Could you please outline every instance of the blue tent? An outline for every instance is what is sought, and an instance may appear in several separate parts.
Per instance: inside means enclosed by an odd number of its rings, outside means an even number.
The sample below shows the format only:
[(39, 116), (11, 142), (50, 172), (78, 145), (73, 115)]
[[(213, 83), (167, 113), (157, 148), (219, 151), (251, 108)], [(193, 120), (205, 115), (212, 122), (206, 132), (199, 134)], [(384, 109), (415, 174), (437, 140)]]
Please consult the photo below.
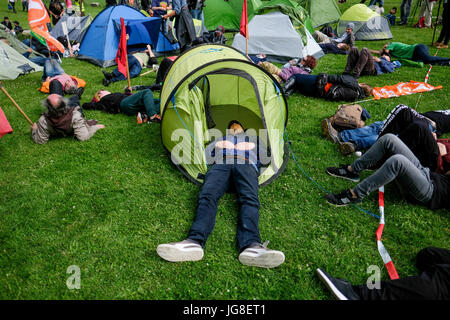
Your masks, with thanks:
[(78, 59), (86, 60), (103, 67), (115, 65), (115, 57), (117, 52), (119, 41), (119, 35), (115, 29), (113, 19), (120, 19), (121, 17), (125, 19), (142, 19), (147, 17), (139, 11), (127, 5), (119, 5), (117, 6), (111, 6), (101, 11), (94, 19), (85, 34), (81, 42)]
[[(146, 17), (143, 13), (127, 5), (117, 5), (108, 7), (99, 13), (94, 19), (85, 34), (81, 42), (78, 59), (86, 60), (102, 67), (108, 67), (116, 64), (115, 59), (119, 43), (120, 29), (120, 18), (123, 18), (129, 35), (128, 46), (128, 50), (145, 49), (146, 44), (151, 44), (155, 52), (168, 51), (173, 51), (174, 46), (167, 41), (160, 31), (161, 19), (159, 18)], [(167, 43), (163, 42), (159, 45), (160, 39), (164, 39)]]

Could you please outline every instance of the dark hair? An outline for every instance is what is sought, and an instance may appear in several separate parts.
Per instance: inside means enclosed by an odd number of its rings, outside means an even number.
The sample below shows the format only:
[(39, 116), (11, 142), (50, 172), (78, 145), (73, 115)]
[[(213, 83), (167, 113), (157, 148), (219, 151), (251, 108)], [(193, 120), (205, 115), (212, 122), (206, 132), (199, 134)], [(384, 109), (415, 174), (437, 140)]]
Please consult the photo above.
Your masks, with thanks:
[(244, 127), (239, 121), (235, 120), (231, 120), (228, 124), (227, 129), (231, 129), (230, 128), (233, 124), (237, 124), (240, 125), (244, 130)]
[(382, 49), (380, 55), (381, 56), (385, 55), (389, 57), (391, 59), (392, 57), (390, 53), (384, 49)]
[(310, 68), (310, 69), (314, 69), (317, 64), (317, 59), (315, 57), (308, 55), (303, 59), (304, 61), (304, 65)]
[(371, 86), (367, 84), (363, 83), (361, 84), (360, 85), (360, 86), (363, 90), (366, 96), (368, 97), (373, 95), (373, 90), (375, 89)]

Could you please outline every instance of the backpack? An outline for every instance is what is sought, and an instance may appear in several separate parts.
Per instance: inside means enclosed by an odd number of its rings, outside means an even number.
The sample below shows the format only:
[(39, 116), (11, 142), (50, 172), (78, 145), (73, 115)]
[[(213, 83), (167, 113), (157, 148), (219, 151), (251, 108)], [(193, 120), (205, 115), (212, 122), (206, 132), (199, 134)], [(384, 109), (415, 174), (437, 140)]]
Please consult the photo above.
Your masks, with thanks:
[(360, 119), (363, 111), (361, 106), (357, 104), (351, 105), (340, 105), (334, 116), (330, 117), (330, 121), (334, 128), (338, 131), (348, 129), (354, 129), (363, 127), (366, 123)]

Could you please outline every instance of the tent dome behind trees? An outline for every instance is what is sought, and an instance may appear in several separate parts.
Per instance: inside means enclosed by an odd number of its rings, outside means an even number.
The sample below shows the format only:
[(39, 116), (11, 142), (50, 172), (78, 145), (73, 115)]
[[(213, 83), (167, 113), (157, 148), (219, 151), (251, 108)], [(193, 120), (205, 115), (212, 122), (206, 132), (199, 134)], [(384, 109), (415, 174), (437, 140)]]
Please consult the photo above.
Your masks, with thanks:
[[(240, 23), (242, 12), (243, 0), (206, 0), (206, 5), (203, 9), (205, 23), (205, 27), (209, 30), (215, 30), (220, 24), (228, 31), (238, 31), (240, 27)], [(254, 11), (261, 5), (261, 0), (248, 0), (247, 5), (248, 21), (250, 21), (254, 15)]]
[(345, 33), (346, 26), (349, 22), (353, 22), (355, 25), (354, 32), (356, 40), (381, 40), (390, 39), (393, 37), (387, 19), (363, 4), (356, 4), (345, 11), (341, 16), (338, 27), (338, 34), (341, 35)]
[[(268, 55), (268, 60), (283, 63), (288, 61), (293, 58), (301, 59), (309, 55), (314, 56), (317, 60), (324, 55), (320, 47), (305, 27), (301, 26), (300, 27), (305, 35), (305, 41), (303, 41), (299, 33), (299, 29), (295, 29), (288, 16), (280, 12), (275, 11), (270, 13), (255, 16), (250, 22), (248, 26), (249, 37), (248, 44), (248, 54), (255, 55), (261, 53)], [(235, 35), (233, 42), (233, 47), (244, 53), (246, 52), (246, 39), (239, 33)]]
[[(167, 74), (161, 92), (161, 132), (162, 142), (173, 162), (189, 180), (198, 184), (202, 183), (207, 170), (205, 147), (216, 138), (225, 135), (227, 124), (232, 120), (239, 120), (248, 131), (253, 128), (270, 150), (271, 162), (260, 170), (259, 185), (270, 184), (284, 169), (290, 156), (284, 136), (288, 113), (287, 103), (280, 85), (273, 77), (234, 48), (222, 45), (206, 44), (189, 49), (176, 59)], [(208, 129), (215, 130), (216, 136)]]

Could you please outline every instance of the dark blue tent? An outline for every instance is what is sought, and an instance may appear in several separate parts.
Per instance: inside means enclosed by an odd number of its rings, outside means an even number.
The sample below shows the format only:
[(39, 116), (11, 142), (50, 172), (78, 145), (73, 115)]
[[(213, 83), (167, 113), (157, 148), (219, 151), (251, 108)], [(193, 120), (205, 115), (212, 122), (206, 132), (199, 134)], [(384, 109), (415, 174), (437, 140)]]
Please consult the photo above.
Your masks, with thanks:
[[(151, 44), (155, 52), (162, 51), (174, 51), (174, 46), (167, 41), (160, 31), (161, 19), (159, 18), (146, 17), (143, 13), (127, 5), (117, 5), (108, 7), (99, 13), (94, 19), (85, 34), (81, 42), (78, 58), (89, 61), (102, 67), (108, 67), (116, 64), (115, 59), (119, 43), (120, 29), (120, 18), (123, 18), (129, 35), (128, 46), (129, 51), (140, 48), (145, 49), (146, 44)], [(161, 36), (168, 43), (162, 42), (162, 49), (158, 50), (158, 43)]]
[[(124, 18), (124, 23), (126, 27), (126, 32), (129, 36), (129, 40), (127, 42), (127, 46), (139, 46), (143, 44), (150, 44), (153, 48), (157, 48), (158, 36), (160, 32), (161, 24), (161, 18), (157, 17), (147, 17), (143, 19), (132, 19)], [(117, 34), (120, 34), (120, 27), (121, 29), (120, 19), (113, 19)]]

